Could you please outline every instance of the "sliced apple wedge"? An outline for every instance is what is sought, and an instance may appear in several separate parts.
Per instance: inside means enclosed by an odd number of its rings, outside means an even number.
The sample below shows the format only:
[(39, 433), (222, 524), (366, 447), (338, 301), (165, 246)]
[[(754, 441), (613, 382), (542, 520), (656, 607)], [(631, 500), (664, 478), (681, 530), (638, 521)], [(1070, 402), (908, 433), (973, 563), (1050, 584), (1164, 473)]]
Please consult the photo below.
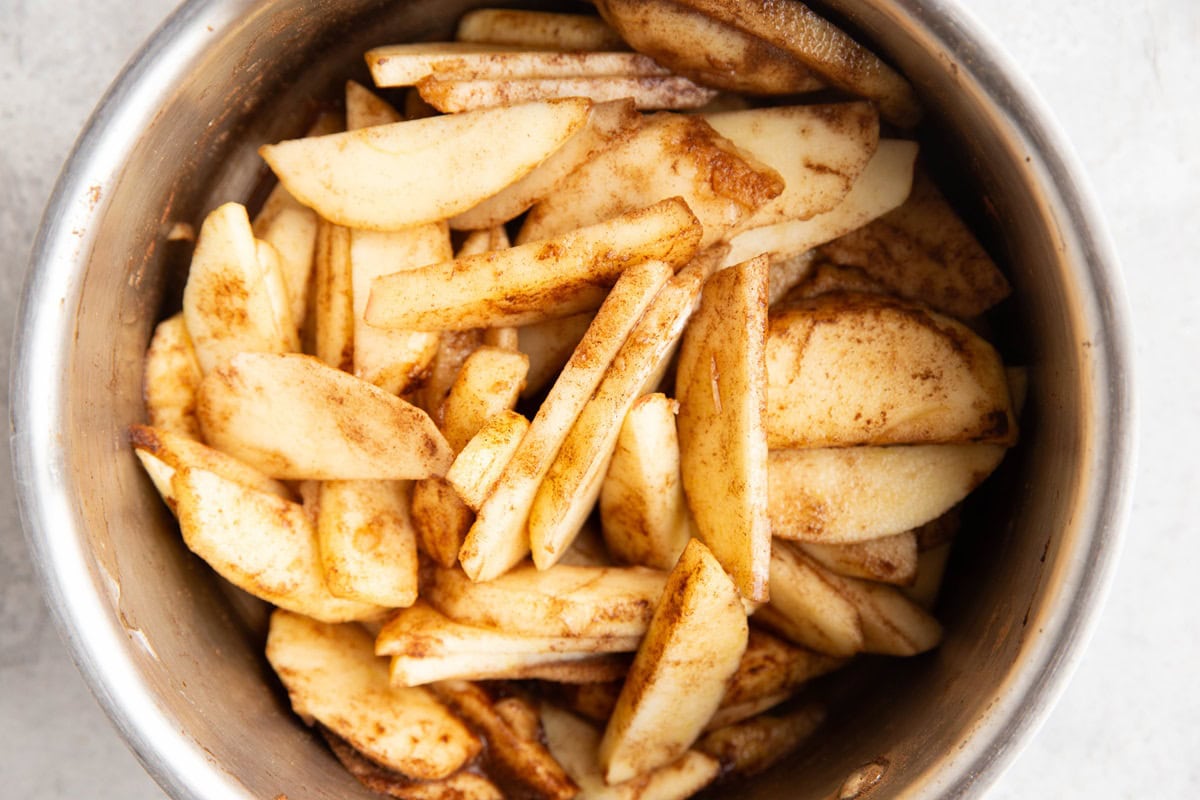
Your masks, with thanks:
[(366, 313), (367, 322), (381, 327), (423, 330), (465, 329), (503, 325), (520, 325), (597, 308), (622, 272), (632, 265), (656, 259), (678, 269), (695, 255), (701, 235), (701, 224), (678, 196), (625, 213), (590, 226), (496, 252), (470, 256), (376, 279)]
[(912, 530), (863, 541), (843, 544), (801, 543), (801, 549), (819, 563), (840, 575), (900, 585), (909, 585), (915, 580), (918, 562), (917, 536)]
[(916, 579), (912, 585), (901, 589), (908, 598), (927, 611), (932, 609), (938, 597), (952, 545), (952, 541), (947, 541), (921, 551), (919, 555)]
[(588, 637), (584, 636), (543, 636), (523, 634), (507, 630), (470, 625), (455, 621), (424, 601), (418, 601), (410, 607), (400, 610), (387, 621), (376, 640), (376, 653), (380, 655), (430, 656), (465, 655), (484, 657), (488, 654), (581, 653), (590, 654), (632, 652), (637, 649), (641, 637), (637, 635)]
[(978, 241), (926, 174), (918, 172), (908, 199), (901, 206), (867, 225), (821, 246), (820, 256), (838, 264), (854, 266), (889, 287), (895, 294), (927, 304), (935, 310), (963, 319), (977, 316), (1007, 296), (1011, 290), (1007, 280)]
[(290, 490), (282, 483), (273, 479), (247, 464), (183, 435), (169, 430), (133, 424), (129, 429), (129, 440), (139, 458), (150, 455), (170, 471), (159, 473), (167, 479), (161, 480), (151, 473), (157, 488), (167, 504), (174, 509), (175, 501), (170, 485), (170, 477), (174, 470), (182, 468), (194, 468), (209, 471), (249, 488), (275, 495), (283, 499), (292, 500), (293, 496)]
[(365, 58), (375, 84), (380, 87), (414, 86), (429, 76), (440, 80), (503, 80), (556, 78), (635, 77), (665, 77), (672, 73), (647, 56), (632, 52), (564, 51), (524, 50), (486, 44), (457, 42), (410, 43), (378, 47), (366, 52)]
[(818, 728), (825, 718), (824, 709), (814, 705), (806, 705), (779, 716), (765, 715), (711, 731), (697, 743), (697, 749), (720, 762), (723, 775), (744, 777), (760, 773), (794, 750)]
[(856, 607), (863, 625), (865, 651), (893, 656), (911, 656), (933, 649), (941, 642), (943, 631), (942, 626), (929, 613), (895, 587), (873, 581), (845, 578), (841, 589)]
[(530, 367), (522, 397), (530, 397), (542, 391), (558, 374), (564, 367), (595, 316), (594, 312), (589, 311), (518, 327), (518, 349), (530, 358)]
[(144, 360), (143, 394), (151, 426), (196, 439), (201, 437), (200, 425), (195, 415), (196, 393), (203, 376), (182, 313), (178, 313), (159, 323), (156, 327)]
[(874, 447), (821, 448), (771, 451), (768, 465), (771, 528), (775, 536), (809, 542), (846, 544), (905, 532), (934, 519), (959, 502), (996, 468), (1006, 452), (1001, 445), (966, 444)]
[(714, 716), (706, 726), (707, 731), (739, 722), (770, 708), (789, 697), (805, 682), (835, 670), (844, 664), (845, 660), (822, 654), (806, 648), (796, 646), (751, 626), (746, 650)]
[[(413, 686), (440, 680), (463, 679), (515, 679), (529, 676), (531, 671), (570, 665), (578, 670), (603, 665), (606, 661), (592, 656), (635, 651), (640, 640), (639, 636), (611, 637), (557, 637), (529, 636), (455, 622), (422, 601), (394, 615), (380, 632), (376, 640), (376, 653), (394, 656), (391, 668), (392, 680), (402, 685)], [(626, 666), (617, 662), (622, 675)]]
[(518, 238), (518, 243), (540, 240), (594, 223), (671, 196), (682, 197), (703, 226), (702, 249), (715, 243), (750, 214), (784, 190), (783, 179), (774, 171), (728, 141), (700, 117), (662, 113), (647, 117), (640, 129), (623, 144), (605, 151), (573, 173), (552, 195), (531, 208)]
[(795, 287), (805, 282), (813, 270), (814, 259), (811, 251), (784, 258), (772, 258), (770, 262), (768, 286), (768, 303), (771, 308), (785, 299)]
[(570, 800), (578, 795), (578, 788), (541, 742), (538, 729), (536, 711), (529, 709), (517, 711), (507, 707), (525, 701), (512, 697), (497, 701), (481, 687), (464, 681), (445, 681), (434, 684), (430, 689), (489, 742), (484, 763), (485, 773), (504, 775), (517, 784), (510, 793), (520, 797), (535, 797), (541, 800)]
[(425, 412), (363, 381), (334, 369), (309, 356), (242, 353), (206, 377), (199, 391), (198, 413), (207, 440), (220, 450), (243, 460), (273, 477), (296, 479), (415, 479), (446, 472), (454, 454)]
[(347, 372), (354, 372), (354, 336), (356, 325), (354, 309), (353, 276), (351, 256), (352, 230), (321, 219), (318, 224), (316, 243), (312, 316), (313, 320), (314, 354), (323, 362), (331, 367)]
[(731, 575), (743, 596), (752, 601), (765, 601), (768, 596), (768, 568), (771, 547), (767, 497), (767, 441), (764, 423), (766, 376), (764, 349), (767, 323), (767, 262), (763, 257), (717, 273), (705, 284), (700, 305), (683, 337), (676, 374), (676, 396), (681, 406), (677, 420), (683, 485), (696, 525), (696, 533)]
[(642, 118), (630, 98), (594, 104), (589, 113), (586, 124), (559, 149), (523, 178), (469, 210), (450, 219), (451, 227), (461, 230), (477, 230), (503, 224), (518, 216), (540, 200), (555, 193), (559, 185), (580, 166), (597, 157), (600, 153), (625, 141), (641, 126)]
[(737, 231), (730, 239), (731, 249), (725, 264), (734, 264), (760, 254), (769, 254), (773, 259), (784, 258), (802, 253), (861, 227), (876, 218), (901, 205), (910, 193), (913, 170), (918, 147), (915, 142), (884, 139), (879, 142), (874, 154), (844, 199), (831, 210), (803, 220), (791, 220)]
[(363, 755), (347, 742), (322, 726), (321, 731), (323, 737), (341, 764), (368, 790), (403, 800), (442, 800), (447, 797), (456, 800), (504, 800), (504, 794), (489, 780), (473, 772), (461, 771), (439, 781), (415, 781), (395, 771), (383, 767)]
[(441, 425), (445, 401), (467, 358), (484, 343), (484, 331), (480, 329), (445, 331), (440, 334), (437, 350), (418, 388), (411, 396), (417, 405), (426, 411), (437, 424)]
[(442, 414), (442, 429), (451, 448), (456, 452), (460, 451), (487, 422), (499, 413), (512, 410), (516, 404), (528, 369), (528, 357), (521, 353), (484, 346), (477, 349), (466, 359), (446, 399)]
[(675, 563), (691, 535), (680, 470), (679, 449), (675, 420), (679, 403), (659, 392), (639, 398), (628, 411), (620, 428), (614, 452), (601, 488), (599, 506), (604, 541), (612, 555), (621, 562), (669, 570)]
[[(272, 245), (279, 254), (280, 268), (288, 297), (292, 323), (300, 330), (306, 321), (310, 281), (314, 265), (315, 249), (319, 220), (315, 212), (295, 199), (282, 184), (276, 184), (253, 220), (252, 227), (256, 237)], [(319, 136), (342, 131), (344, 127), (338, 115), (326, 113), (321, 115), (308, 131), (307, 136)]]
[(477, 8), (464, 14), (459, 20), (454, 39), (461, 42), (476, 42), (488, 44), (508, 44), (513, 47), (536, 48), (550, 50), (624, 50), (626, 45), (613, 29), (601, 19), (580, 14), (567, 14), (544, 11), (523, 11), (516, 8)]
[(180, 527), (185, 544), (225, 579), (253, 595), (286, 609), (328, 622), (341, 622), (377, 616), (383, 609), (375, 605), (336, 597), (326, 588), (319, 560), (316, 531), (302, 506), (274, 495), (253, 489), (206, 470), (186, 467), (176, 469), (171, 481)]
[(467, 12), (460, 18), (455, 37), (457, 41), (508, 45), (529, 48), (575, 51), (615, 51), (627, 48), (619, 35), (602, 20), (593, 16), (512, 9), (483, 8)]
[(424, 598), (434, 607), (457, 622), (532, 636), (637, 637), (644, 633), (667, 576), (664, 572), (637, 567), (585, 567), (560, 565), (541, 571), (526, 563), (493, 580), (475, 583), (459, 570), (437, 569)]
[(410, 606), (417, 598), (418, 560), (415, 533), (409, 512), (409, 484), (397, 481), (323, 481), (320, 486), (317, 529), (322, 568), (328, 588), (335, 595), (391, 608)]
[(504, 573), (530, 553), (526, 527), (529, 511), (541, 482), (579, 414), (600, 383), (624, 342), (656, 295), (672, 274), (672, 268), (659, 262), (646, 262), (626, 270), (613, 288), (541, 406), (512, 458), (505, 467), (490, 494), (478, 509), (478, 515), (459, 555), (463, 568), (473, 580), (490, 580)]
[(563, 98), (586, 98), (598, 104), (630, 98), (639, 110), (683, 110), (701, 108), (713, 100), (718, 93), (681, 76), (668, 74), (664, 76), (608, 76), (496, 79), (443, 79), (433, 76), (422, 79), (417, 86), (421, 98), (438, 110), (448, 113), (458, 113), (505, 106), (509, 104)]
[(266, 649), (267, 658), (286, 688), (294, 710), (303, 718), (320, 722), (373, 761), (415, 779), (439, 781), (455, 773), (481, 751), (481, 741), (426, 690), (390, 686), (386, 661), (374, 655), (371, 636), (357, 626), (325, 624), (279, 609), (272, 614)]
[(711, 552), (699, 540), (691, 540), (671, 572), (601, 741), (598, 758), (606, 783), (620, 783), (669, 764), (687, 752), (715, 712), (747, 647), (748, 627), (739, 591)]
[(356, 81), (348, 80), (345, 86), (346, 129), (351, 131), (381, 125), (385, 125), (403, 121), (404, 117), (390, 104)]
[(962, 323), (910, 303), (878, 295), (839, 293), (823, 295), (772, 314), (766, 350), (767, 376), (766, 428), (771, 448), (975, 442), (1009, 444), (1016, 440), (1016, 422), (1011, 410), (1003, 364), (994, 348)]
[[(449, 260), (453, 254), (448, 227), (443, 221), (392, 231), (351, 230), (349, 247), (352, 305), (354, 318), (353, 349), (354, 374), (393, 394), (403, 394), (418, 385), (438, 350), (439, 338), (437, 332), (392, 330), (384, 330), (365, 323), (364, 314), (373, 280), (381, 275)], [(347, 129), (352, 130), (401, 121), (401, 115), (386, 102), (356, 82), (351, 81), (346, 84)]]
[(794, 94), (822, 89), (826, 85), (802, 63), (785, 51), (755, 36), (669, 0), (604, 0), (597, 7), (631, 46), (679, 73), (707, 86), (759, 95)]
[[(678, 4), (739, 29), (790, 54), (831, 85), (874, 101), (878, 104), (885, 119), (902, 127), (912, 127), (922, 116), (920, 103), (911, 85), (898, 73), (840, 29), (801, 3), (772, 1), (747, 4), (731, 4), (722, 0), (675, 0)], [(602, 14), (607, 4), (602, 0), (599, 4)]]
[[(517, 450), (529, 427), (528, 419), (513, 411), (502, 411), (490, 418), (460, 451), (446, 474), (445, 479), (466, 505), (474, 511), (478, 511), (483, 502), (490, 494), (505, 468)], [(452, 566), (454, 560), (443, 566)]]
[(524, 680), (543, 680), (549, 682), (571, 684), (618, 680), (627, 673), (629, 657), (621, 655), (586, 653), (517, 652), (513, 653), (482, 653), (409, 656), (399, 655), (392, 657), (390, 677), (395, 685), (416, 686), (434, 684), (449, 680), (509, 681)]
[(300, 349), (297, 331), (290, 318), (289, 303), (277, 257), (260, 258), (259, 240), (255, 239), (246, 209), (238, 203), (227, 203), (212, 211), (205, 219), (194, 251), (183, 298), (183, 316), (199, 365), (206, 374), (241, 352), (285, 353)]
[(863, 624), (856, 605), (845, 596), (842, 579), (822, 567), (789, 543), (776, 540), (773, 544), (770, 563), (771, 601), (756, 612), (754, 618), (797, 644), (834, 657), (848, 657), (862, 651), (865, 643)]
[(589, 722), (548, 703), (542, 703), (541, 717), (549, 750), (580, 788), (580, 798), (591, 800), (684, 800), (711, 783), (719, 775), (719, 766), (716, 760), (694, 750), (689, 750), (672, 762), (625, 782), (611, 785), (606, 782), (596, 754), (602, 733)]
[(473, 511), (465, 505), (451, 485), (443, 477), (431, 477), (415, 482), (413, 489), (411, 510), (414, 526), (423, 551), (436, 563), (447, 568), (455, 565), (463, 542), (475, 518)]
[[(513, 105), (450, 116), (431, 117), (319, 137), (281, 142), (260, 148), (260, 153), (292, 195), (327, 219), (340, 225), (377, 230), (391, 230), (436, 221), (462, 212), (527, 174), (583, 125), (591, 102), (578, 97)], [(522, 131), (522, 137), (507, 135), (512, 131)]]
[(741, 224), (749, 228), (792, 220), (804, 220), (831, 210), (843, 201), (869, 162), (878, 145), (879, 135), (878, 115), (870, 104), (862, 102), (752, 109), (703, 115), (707, 122), (720, 134), (778, 172), (785, 182), (784, 192), (761, 206)]
[(621, 429), (613, 421), (623, 419), (637, 397), (657, 387), (695, 306), (707, 275), (701, 264), (693, 264), (671, 278), (654, 299), (617, 354), (597, 389), (581, 410), (547, 472), (531, 506), (528, 522), (530, 545), (534, 562), (541, 570), (553, 565), (567, 549), (596, 503)]

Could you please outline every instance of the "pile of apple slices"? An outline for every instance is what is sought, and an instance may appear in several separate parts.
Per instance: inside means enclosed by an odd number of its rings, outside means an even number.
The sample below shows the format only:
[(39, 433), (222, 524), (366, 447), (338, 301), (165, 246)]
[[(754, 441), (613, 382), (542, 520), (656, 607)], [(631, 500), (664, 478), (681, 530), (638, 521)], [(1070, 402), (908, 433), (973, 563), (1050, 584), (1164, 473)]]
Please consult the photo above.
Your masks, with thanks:
[[(936, 647), (943, 631), (930, 614), (962, 502), (1014, 445), (1023, 380), (976, 331), (975, 319), (1009, 293), (1003, 276), (930, 180), (916, 169), (917, 143), (881, 135), (881, 121), (909, 125), (920, 113), (911, 89), (898, 75), (799, 3), (600, 2), (601, 18), (487, 9), (463, 17), (457, 42), (381, 47), (366, 54), (376, 84), (408, 92), (404, 114), (360, 84), (347, 84), (344, 115), (323, 115), (305, 137), (260, 148), (279, 182), (254, 219), (236, 202), (211, 210), (198, 232), (180, 312), (157, 325), (144, 363), (148, 424), (130, 428), (132, 445), (192, 549), (232, 584), (274, 605), (266, 653), (302, 719), (318, 725), (336, 755), (364, 785), (396, 797), (686, 798), (718, 777), (760, 772), (812, 733), (825, 711), (800, 689), (860, 652), (910, 656)], [(856, 98), (796, 105), (793, 95), (831, 86)], [(792, 98), (762, 105), (730, 91)]]

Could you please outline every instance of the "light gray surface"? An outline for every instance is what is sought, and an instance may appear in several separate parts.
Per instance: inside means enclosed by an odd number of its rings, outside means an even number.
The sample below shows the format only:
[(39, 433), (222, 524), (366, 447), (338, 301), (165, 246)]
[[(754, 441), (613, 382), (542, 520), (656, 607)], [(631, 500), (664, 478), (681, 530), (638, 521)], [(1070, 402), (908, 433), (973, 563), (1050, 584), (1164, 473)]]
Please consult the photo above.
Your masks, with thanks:
[[(1200, 462), (1191, 452), (1200, 446), (1200, 330), (1195, 298), (1200, 295), (1200, 158), (1192, 148), (1200, 125), (1200, 5), (1191, 0), (1036, 2), (1032, 0), (969, 0), (972, 8), (1022, 65), (1054, 109), (1090, 173), (1124, 262), (1136, 329), (1142, 446), (1132, 525), (1110, 603), (1083, 664), (1048, 723), (997, 785), (995, 798), (1195, 796), (1200, 790), (1200, 694), (1191, 676), (1200, 665), (1200, 632), (1190, 617), (1193, 564), (1200, 560)], [(10, 320), (33, 232), (53, 180), (87, 114), (119, 68), (170, 8), (134, 0), (0, 1), (0, 238), (4, 307)], [(119, 740), (71, 665), (39, 596), (18, 527), (11, 485), (0, 481), (4, 528), (0, 535), (0, 769), (4, 796), (39, 798), (162, 798)], [(9, 331), (5, 325), (0, 357), (7, 361)]]

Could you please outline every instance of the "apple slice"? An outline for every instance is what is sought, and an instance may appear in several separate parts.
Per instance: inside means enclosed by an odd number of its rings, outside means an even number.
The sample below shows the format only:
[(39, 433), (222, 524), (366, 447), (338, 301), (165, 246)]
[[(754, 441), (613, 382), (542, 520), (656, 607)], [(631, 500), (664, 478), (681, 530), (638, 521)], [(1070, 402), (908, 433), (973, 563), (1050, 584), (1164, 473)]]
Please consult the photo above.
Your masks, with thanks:
[(508, 794), (520, 797), (535, 797), (541, 800), (570, 800), (578, 795), (578, 788), (540, 741), (536, 711), (527, 708), (518, 712), (512, 707), (525, 702), (513, 696), (497, 701), (481, 687), (464, 681), (442, 681), (431, 686), (436, 695), (487, 740), (488, 746), (484, 761), (484, 771), (489, 774), (501, 774), (518, 785), (511, 787)]
[[(299, 330), (304, 325), (307, 313), (309, 285), (314, 264), (314, 256), (319, 219), (315, 212), (295, 199), (282, 184), (276, 184), (253, 220), (252, 227), (256, 237), (272, 245), (279, 254), (280, 268), (287, 293), (292, 322)], [(323, 113), (307, 132), (307, 136), (319, 136), (343, 131), (342, 121), (335, 114)]]
[(578, 653), (590, 654), (632, 652), (636, 650), (640, 641), (640, 635), (590, 637), (586, 636), (536, 636), (499, 629), (475, 626), (455, 621), (424, 601), (418, 601), (410, 607), (397, 612), (381, 630), (376, 640), (376, 653), (380, 655), (430, 656), (465, 655), (483, 657), (489, 654)]
[(1000, 445), (971, 444), (874, 447), (822, 448), (771, 451), (768, 466), (771, 529), (777, 537), (838, 545), (906, 532), (940, 516), (977, 487), (999, 464), (1006, 450)]
[(770, 565), (771, 601), (756, 612), (754, 617), (793, 642), (834, 657), (848, 657), (862, 651), (865, 643), (863, 623), (856, 606), (845, 594), (842, 579), (822, 567), (789, 543), (777, 540), (772, 545)]
[(348, 80), (345, 86), (346, 129), (351, 131), (381, 125), (385, 125), (403, 121), (404, 117), (390, 104), (356, 81)]
[(391, 680), (395, 685), (414, 686), (434, 684), (450, 680), (508, 681), (525, 680), (540, 680), (567, 684), (617, 680), (623, 677), (628, 669), (628, 656), (588, 653), (517, 652), (513, 653), (482, 653), (408, 656), (399, 655), (392, 657)]
[[(281, 142), (260, 148), (260, 153), (292, 194), (327, 219), (341, 225), (378, 230), (391, 230), (431, 222), (458, 214), (527, 174), (583, 125), (591, 102), (580, 97), (513, 105), (450, 116), (431, 117), (319, 137)], [(507, 134), (513, 130), (524, 132), (519, 138)]]
[(692, 746), (717, 708), (747, 646), (748, 628), (738, 589), (709, 550), (699, 540), (691, 540), (671, 572), (600, 743), (598, 759), (607, 784), (623, 782), (675, 761)]
[(286, 500), (292, 500), (292, 493), (286, 486), (245, 463), (183, 435), (168, 430), (134, 424), (128, 428), (129, 440), (145, 466), (146, 456), (150, 456), (162, 466), (156, 473), (148, 464), (147, 469), (168, 506), (175, 510), (175, 500), (169, 481), (175, 470), (186, 467), (209, 471), (249, 488), (272, 494)]
[(813, 255), (811, 251), (784, 258), (772, 258), (770, 262), (768, 285), (768, 301), (769, 307), (773, 307), (787, 298), (795, 287), (804, 283), (813, 271)]
[(272, 614), (265, 654), (286, 688), (294, 710), (303, 718), (318, 721), (373, 761), (415, 779), (440, 780), (454, 774), (481, 751), (481, 741), (425, 690), (390, 686), (385, 661), (374, 654), (370, 635), (356, 625), (328, 625), (280, 609)]
[(573, 173), (551, 195), (531, 209), (518, 238), (518, 243), (548, 238), (672, 196), (681, 196), (703, 226), (701, 249), (710, 247), (755, 210), (784, 191), (783, 179), (777, 173), (728, 141), (699, 116), (659, 113), (646, 118), (640, 129), (623, 144), (605, 151)]
[(243, 353), (207, 376), (199, 391), (198, 412), (207, 440), (220, 450), (243, 460), (273, 477), (296, 479), (413, 479), (446, 472), (454, 454), (428, 416), (417, 408), (361, 380), (334, 369), (309, 356)]
[(450, 219), (451, 227), (461, 230), (477, 230), (503, 224), (517, 217), (538, 201), (555, 193), (559, 185), (580, 166), (597, 157), (600, 153), (625, 141), (641, 126), (642, 118), (630, 98), (595, 104), (589, 113), (586, 124), (559, 149), (523, 178), (469, 210)]
[(501, 44), (529, 48), (574, 51), (615, 51), (627, 48), (619, 35), (602, 20), (592, 16), (525, 10), (484, 8), (469, 11), (460, 18), (455, 37), (457, 41), (492, 44)]
[(195, 415), (196, 393), (203, 376), (181, 312), (160, 322), (156, 327), (144, 360), (143, 394), (150, 423), (154, 427), (175, 432), (193, 439), (201, 438), (200, 424)]
[(713, 100), (718, 93), (679, 75), (653, 76), (612, 76), (497, 79), (443, 79), (433, 76), (422, 79), (417, 86), (421, 98), (440, 111), (456, 113), (504, 106), (508, 104), (562, 98), (584, 97), (598, 104), (630, 98), (639, 110), (671, 109), (682, 110), (701, 108)]
[(323, 481), (320, 486), (317, 529), (321, 561), (326, 585), (337, 596), (392, 608), (407, 607), (417, 598), (418, 560), (415, 534), (409, 511), (409, 486), (406, 482), (388, 481)]
[(381, 327), (426, 330), (462, 329), (523, 324), (597, 308), (622, 272), (635, 264), (656, 259), (676, 268), (692, 260), (702, 233), (698, 221), (681, 198), (671, 198), (581, 229), (500, 251), (476, 255), (376, 279), (366, 313), (367, 322)]
[(846, 661), (794, 645), (751, 626), (746, 650), (715, 714), (706, 727), (709, 731), (742, 721), (758, 714), (792, 696), (799, 687), (808, 681), (841, 667)]
[(621, 562), (661, 569), (671, 569), (691, 535), (686, 499), (683, 492), (675, 418), (679, 403), (658, 392), (639, 398), (628, 411), (620, 428), (615, 449), (601, 488), (599, 506), (604, 541), (612, 555)]
[(452, 254), (448, 227), (442, 222), (386, 232), (351, 230), (350, 254), (354, 320), (354, 374), (390, 393), (403, 394), (417, 385), (437, 352), (440, 336), (435, 332), (379, 328), (366, 322), (365, 313), (373, 282), (379, 276), (394, 273), (399, 269), (412, 269), (446, 261)]
[(896, 587), (871, 581), (848, 578), (843, 578), (841, 589), (858, 610), (863, 627), (865, 652), (896, 656), (913, 656), (936, 647), (941, 641), (943, 630), (938, 621)]
[(544, 702), (540, 711), (547, 744), (551, 753), (580, 787), (580, 796), (595, 800), (682, 800), (695, 794), (717, 778), (720, 768), (716, 760), (694, 750), (688, 750), (676, 760), (626, 782), (611, 785), (606, 782), (597, 757), (601, 734), (593, 725), (569, 712)]
[(504, 573), (529, 553), (529, 540), (525, 530), (530, 508), (540, 485), (572, 426), (640, 318), (672, 273), (672, 268), (659, 262), (646, 262), (626, 270), (613, 288), (541, 406), (513, 457), (504, 468), (491, 493), (478, 509), (478, 515), (459, 555), (463, 568), (473, 580), (490, 580)]
[(316, 531), (302, 506), (277, 496), (250, 488), (206, 470), (186, 467), (176, 469), (171, 482), (184, 543), (225, 579), (253, 595), (286, 609), (330, 623), (369, 618), (377, 615), (384, 609), (375, 605), (336, 597), (326, 588), (319, 560)]
[(504, 794), (489, 780), (473, 772), (461, 771), (439, 781), (415, 781), (395, 771), (382, 767), (364, 756), (344, 740), (322, 726), (321, 734), (342, 766), (368, 790), (403, 800), (441, 800), (448, 797), (457, 800), (504, 800)]
[(183, 298), (183, 317), (198, 361), (205, 375), (241, 352), (285, 353), (299, 350), (298, 336), (290, 318), (289, 303), (278, 261), (269, 245), (260, 250), (244, 206), (228, 202), (214, 210), (205, 218), (193, 255)]
[(457, 623), (423, 602), (398, 612), (381, 630), (376, 641), (376, 654), (394, 656), (391, 669), (392, 681), (411, 686), (439, 680), (462, 679), (513, 679), (525, 677), (530, 671), (569, 665), (586, 668), (604, 663), (592, 656), (635, 651), (640, 640), (639, 636), (611, 637), (554, 637), (530, 636)]
[(932, 609), (938, 597), (952, 545), (952, 541), (946, 541), (919, 552), (916, 580), (912, 585), (901, 589), (907, 597), (919, 606), (928, 611)]
[(518, 349), (530, 358), (530, 367), (522, 397), (530, 397), (542, 391), (558, 374), (564, 367), (595, 316), (594, 312), (587, 311), (573, 315), (529, 324), (518, 328)]
[(765, 354), (768, 267), (764, 257), (718, 272), (705, 284), (699, 307), (682, 339), (676, 377), (676, 395), (681, 406), (677, 420), (683, 484), (696, 525), (696, 532), (732, 576), (742, 596), (752, 601), (765, 601), (768, 596), (768, 568), (771, 546), (771, 530), (768, 515), (767, 439), (763, 412), (767, 397)]
[(1015, 441), (1017, 426), (1011, 410), (1003, 364), (994, 348), (962, 323), (910, 303), (879, 295), (839, 293), (823, 295), (772, 314), (766, 347), (767, 381), (766, 427), (769, 446), (778, 448), (983, 442), (1008, 445)]
[(819, 563), (840, 575), (900, 585), (910, 585), (916, 578), (918, 559), (917, 535), (911, 530), (900, 533), (862, 541), (842, 544), (812, 543), (801, 543), (801, 549)]
[(531, 506), (528, 527), (533, 561), (541, 570), (553, 565), (566, 550), (596, 503), (621, 429), (613, 420), (623, 420), (637, 397), (657, 387), (700, 295), (707, 273), (701, 264), (693, 264), (671, 278), (654, 299), (617, 354), (593, 395), (582, 408), (547, 472)]
[(720, 762), (723, 775), (747, 777), (764, 771), (795, 749), (817, 729), (824, 720), (825, 714), (820, 706), (806, 705), (780, 716), (760, 716), (714, 730), (702, 738), (697, 744), (696, 748)]
[(434, 607), (457, 622), (532, 636), (637, 637), (644, 633), (666, 579), (666, 573), (639, 567), (587, 567), (560, 565), (541, 571), (526, 563), (493, 580), (474, 583), (458, 569), (437, 569), (424, 597)]
[(523, 50), (485, 44), (454, 42), (410, 43), (377, 47), (366, 52), (365, 58), (375, 84), (380, 87), (412, 86), (429, 77), (444, 81), (620, 77), (666, 77), (672, 73), (647, 56), (633, 52), (561, 51)]
[(783, 50), (755, 36), (669, 0), (605, 0), (597, 5), (599, 10), (635, 49), (653, 57), (657, 61), (703, 85), (757, 95), (795, 94), (824, 88), (825, 84), (802, 63)]
[(833, 209), (845, 198), (869, 162), (878, 145), (879, 135), (878, 114), (868, 102), (774, 107), (708, 114), (703, 117), (717, 132), (779, 173), (786, 184), (783, 192), (757, 209), (741, 226), (749, 228), (792, 220), (804, 220)]
[(319, 223), (316, 237), (315, 268), (312, 314), (313, 318), (314, 354), (323, 362), (331, 367), (347, 372), (354, 372), (354, 334), (356, 325), (354, 309), (353, 278), (351, 255), (351, 230), (322, 219)]
[(978, 241), (926, 174), (918, 171), (911, 193), (903, 205), (863, 227), (821, 246), (820, 256), (838, 264), (856, 267), (887, 286), (898, 295), (921, 302), (940, 312), (963, 319), (977, 316), (1006, 297), (1011, 291), (1008, 282)]
[[(476, 512), (493, 490), (503, 471), (517, 450), (529, 427), (528, 419), (511, 410), (500, 412), (489, 419), (458, 454), (445, 476), (447, 482), (470, 509)], [(455, 558), (442, 566), (451, 566), (457, 558), (457, 550)]]
[(874, 154), (842, 202), (828, 211), (803, 220), (793, 220), (741, 230), (730, 238), (731, 249), (725, 264), (735, 264), (759, 254), (769, 254), (773, 260), (800, 254), (861, 227), (876, 218), (901, 205), (909, 194), (918, 146), (915, 142), (884, 139), (879, 142)]
[(528, 367), (528, 357), (521, 353), (483, 346), (474, 351), (465, 361), (446, 399), (442, 414), (442, 429), (451, 448), (456, 452), (460, 451), (487, 422), (499, 413), (513, 410), (520, 393)]
[(457, 561), (459, 551), (475, 517), (471, 509), (465, 505), (451, 486), (444, 478), (435, 476), (416, 481), (413, 488), (411, 510), (413, 522), (421, 548), (435, 563), (448, 568), (454, 566)]
[[(920, 120), (922, 113), (920, 104), (911, 85), (898, 73), (840, 29), (801, 3), (775, 0), (745, 4), (731, 4), (723, 0), (674, 0), (680, 5), (737, 28), (790, 54), (832, 86), (875, 101), (885, 119), (902, 127), (912, 127)], [(602, 0), (598, 5), (604, 15), (607, 4)]]

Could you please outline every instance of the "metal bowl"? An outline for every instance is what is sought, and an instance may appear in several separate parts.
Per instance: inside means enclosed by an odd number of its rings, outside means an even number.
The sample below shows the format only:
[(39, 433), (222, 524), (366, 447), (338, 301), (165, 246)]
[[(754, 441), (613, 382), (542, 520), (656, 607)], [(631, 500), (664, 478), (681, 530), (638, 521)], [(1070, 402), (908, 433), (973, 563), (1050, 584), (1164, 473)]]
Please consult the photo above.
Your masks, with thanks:
[[(248, 198), (264, 176), (256, 146), (300, 133), (313, 98), (333, 97), (344, 78), (363, 75), (361, 52), (372, 44), (445, 35), (468, 2), (195, 0), (182, 6), (151, 39), (102, 100), (57, 184), (37, 240), (19, 321), (18, 358), (11, 385), (14, 457), (24, 524), (50, 603), (82, 673), (149, 772), (176, 798), (369, 797), (290, 712), (261, 655), (263, 618), (189, 553), (126, 443), (125, 427), (142, 419), (141, 358), (168, 287), (185, 265), (165, 236), (175, 220), (194, 221), (221, 200)], [(1010, 359), (1030, 365), (1030, 391), (1021, 444), (971, 507), (938, 612), (949, 632), (942, 648), (918, 659), (867, 663), (831, 686), (833, 719), (811, 746), (735, 792), (743, 798), (978, 796), (1051, 707), (1097, 616), (1129, 503), (1133, 446), (1128, 327), (1111, 247), (1070, 155), (1040, 102), (996, 46), (960, 8), (945, 0), (844, 0), (827, 5), (911, 77), (931, 111), (926, 149), (958, 180), (957, 196), (1016, 287), (996, 322)]]

